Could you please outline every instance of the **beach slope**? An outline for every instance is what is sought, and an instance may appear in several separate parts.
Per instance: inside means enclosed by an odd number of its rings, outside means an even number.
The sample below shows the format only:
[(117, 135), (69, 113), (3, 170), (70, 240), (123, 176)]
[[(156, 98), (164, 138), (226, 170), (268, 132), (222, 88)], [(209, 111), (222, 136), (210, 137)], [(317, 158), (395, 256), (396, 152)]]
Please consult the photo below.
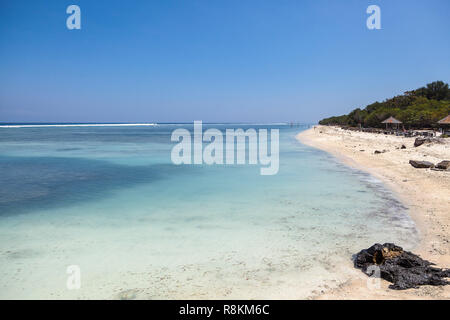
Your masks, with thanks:
[[(424, 144), (418, 147), (414, 147), (414, 138), (409, 138), (387, 135), (345, 130), (337, 127), (321, 126), (316, 126), (298, 134), (297, 139), (304, 144), (323, 150), (330, 153), (343, 162), (348, 165), (367, 172), (384, 182), (408, 209), (419, 230), (421, 237), (420, 245), (413, 250), (423, 258), (435, 263), (440, 267), (450, 267), (450, 238), (449, 234), (450, 214), (450, 171), (436, 171), (428, 169), (418, 169), (411, 166), (408, 160), (422, 160), (431, 162), (435, 164), (443, 160), (450, 160), (450, 138), (443, 143)], [(392, 290), (387, 288), (389, 283), (383, 280), (380, 289), (368, 289), (364, 278), (358, 277), (338, 287), (330, 290), (318, 296), (319, 299), (450, 299), (450, 286), (442, 287), (423, 286), (419, 289), (412, 289), (401, 291)], [(375, 153), (376, 149), (382, 153)]]

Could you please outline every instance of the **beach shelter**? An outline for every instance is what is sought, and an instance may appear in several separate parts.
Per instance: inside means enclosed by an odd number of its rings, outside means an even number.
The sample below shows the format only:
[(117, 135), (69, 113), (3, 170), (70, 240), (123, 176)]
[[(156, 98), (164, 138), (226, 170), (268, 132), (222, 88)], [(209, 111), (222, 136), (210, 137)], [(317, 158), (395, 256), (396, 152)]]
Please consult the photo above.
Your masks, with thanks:
[(388, 128), (388, 124), (390, 124), (393, 128), (395, 124), (396, 129), (400, 128), (399, 127), (399, 124), (402, 124), (402, 122), (398, 120), (391, 116), (392, 117), (390, 117), (385, 120), (381, 122), (385, 124), (386, 124), (386, 129)]
[(450, 115), (447, 116), (437, 122), (440, 128), (442, 128), (442, 132), (444, 133), (448, 133), (446, 132), (450, 131)]

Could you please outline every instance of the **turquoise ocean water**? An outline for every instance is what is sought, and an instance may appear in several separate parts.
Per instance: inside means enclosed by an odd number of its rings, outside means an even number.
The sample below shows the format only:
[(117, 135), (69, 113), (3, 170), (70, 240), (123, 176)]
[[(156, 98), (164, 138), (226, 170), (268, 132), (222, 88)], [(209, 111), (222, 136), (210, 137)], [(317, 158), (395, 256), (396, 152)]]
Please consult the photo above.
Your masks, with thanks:
[[(152, 127), (30, 127), (0, 128), (0, 298), (65, 298), (69, 299), (110, 298), (143, 299), (196, 298), (306, 298), (327, 287), (335, 286), (355, 275), (351, 260), (352, 254), (376, 242), (397, 242), (409, 250), (418, 243), (418, 234), (406, 210), (381, 183), (367, 174), (344, 166), (326, 153), (303, 145), (295, 139), (295, 135), (309, 126), (221, 124), (202, 125), (206, 129), (213, 127), (223, 131), (227, 128), (280, 129), (280, 167), (277, 176), (260, 176), (259, 165), (208, 166), (204, 165), (172, 165), (170, 157), (172, 131), (177, 128), (192, 128), (192, 124), (160, 124)], [(66, 269), (70, 264), (79, 266), (81, 273), (81, 288), (76, 290), (68, 290)]]

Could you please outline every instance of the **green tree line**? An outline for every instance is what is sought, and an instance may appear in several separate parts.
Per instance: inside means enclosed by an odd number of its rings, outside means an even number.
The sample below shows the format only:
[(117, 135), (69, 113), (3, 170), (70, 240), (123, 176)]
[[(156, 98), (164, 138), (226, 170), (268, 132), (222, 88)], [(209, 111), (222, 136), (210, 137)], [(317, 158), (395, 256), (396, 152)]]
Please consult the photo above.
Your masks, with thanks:
[(324, 125), (333, 125), (375, 127), (381, 127), (385, 126), (381, 122), (391, 116), (403, 122), (405, 128), (416, 128), (437, 127), (436, 122), (450, 114), (450, 92), (449, 85), (441, 81), (435, 81), (415, 90), (405, 92), (404, 94), (388, 99), (383, 102), (375, 102), (366, 106), (364, 109), (356, 108), (347, 115), (335, 116), (323, 119), (318, 123)]

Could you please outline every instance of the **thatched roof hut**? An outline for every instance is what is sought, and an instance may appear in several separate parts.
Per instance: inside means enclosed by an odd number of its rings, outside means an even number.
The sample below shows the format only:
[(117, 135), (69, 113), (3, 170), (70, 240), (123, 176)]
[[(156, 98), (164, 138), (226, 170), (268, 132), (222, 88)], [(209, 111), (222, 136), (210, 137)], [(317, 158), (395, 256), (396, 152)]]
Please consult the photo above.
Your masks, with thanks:
[(441, 132), (446, 134), (450, 134), (450, 115), (447, 116), (437, 122), (440, 128), (441, 128)]
[(389, 124), (402, 124), (402, 122), (398, 120), (391, 116), (392, 117), (387, 118), (386, 120), (382, 121), (382, 123)]
[(395, 124), (397, 129), (398, 129), (400, 123), (401, 125), (402, 123), (402, 122), (398, 120), (391, 116), (392, 117), (390, 117), (385, 120), (381, 122), (385, 124), (386, 124), (386, 130), (388, 126), (388, 124), (390, 124), (392, 125), (392, 128)]
[(447, 116), (437, 122), (438, 124), (443, 125), (450, 125), (450, 115)]

